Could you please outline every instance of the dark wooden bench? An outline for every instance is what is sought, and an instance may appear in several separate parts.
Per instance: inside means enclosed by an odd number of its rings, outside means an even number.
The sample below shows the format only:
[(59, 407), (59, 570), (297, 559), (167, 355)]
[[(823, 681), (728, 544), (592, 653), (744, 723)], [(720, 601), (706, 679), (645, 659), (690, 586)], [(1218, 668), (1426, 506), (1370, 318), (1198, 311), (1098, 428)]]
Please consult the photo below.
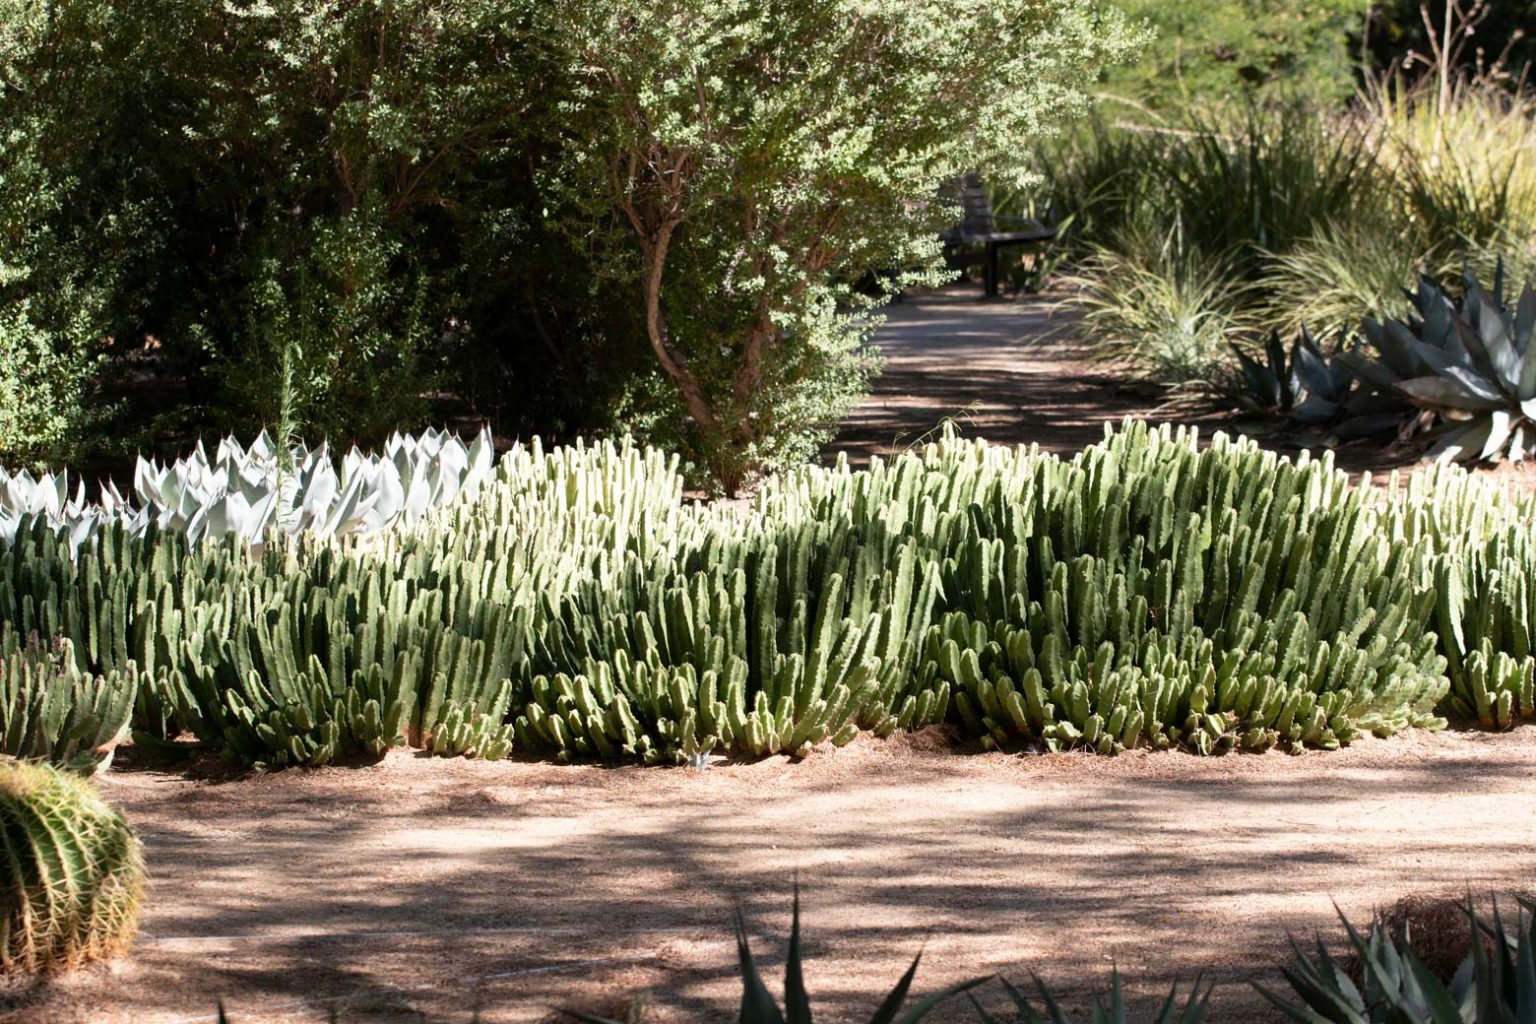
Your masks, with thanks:
[(963, 209), (963, 221), (940, 234), (946, 249), (980, 246), (984, 249), (984, 287), (987, 298), (998, 295), (999, 275), (999, 253), (1004, 247), (1015, 246), (1037, 249), (1056, 237), (1057, 231), (1034, 218), (1020, 217), (1000, 218), (994, 215), (989, 194), (977, 175), (968, 173), (950, 184), (945, 198), (957, 199)]

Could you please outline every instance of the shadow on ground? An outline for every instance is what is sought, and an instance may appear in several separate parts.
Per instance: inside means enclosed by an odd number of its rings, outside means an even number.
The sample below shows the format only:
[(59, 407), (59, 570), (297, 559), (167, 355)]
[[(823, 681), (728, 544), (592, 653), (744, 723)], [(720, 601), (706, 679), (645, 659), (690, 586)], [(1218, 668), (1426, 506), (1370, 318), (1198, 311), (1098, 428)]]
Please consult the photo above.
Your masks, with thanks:
[[(1332, 901), (1358, 916), (1405, 894), (1524, 888), (1536, 867), (1536, 729), (1508, 734), (1416, 734), (1330, 754), (1241, 756), (1204, 760), (1185, 754), (970, 756), (870, 740), (790, 766), (782, 758), (697, 772), (431, 760), (395, 754), (370, 769), (280, 773), (216, 787), (153, 772), (110, 774), (106, 786), (142, 830), (154, 876), (144, 937), (129, 964), (84, 974), (11, 1019), (162, 1022), (200, 1020), (222, 995), (240, 1022), (321, 1021), (334, 1005), (344, 1021), (467, 1021), (478, 1002), (485, 1022), (542, 1019), (553, 1004), (619, 1012), (647, 990), (647, 1021), (693, 1021), (726, 1015), (738, 997), (729, 924), (737, 904), (746, 911), (765, 967), (777, 976), (796, 876), (803, 892), (809, 981), (821, 1020), (865, 1017), (921, 947), (920, 990), (995, 971), (1020, 980), (1037, 970), (1080, 1006), (1118, 962), (1137, 1000), (1154, 1001), (1171, 982), (1201, 972), (1222, 984), (1213, 1003), (1223, 1020), (1272, 1019), (1242, 979), (1277, 981), (1287, 932), (1333, 931)], [(941, 1019), (973, 1020), (967, 1004), (955, 1003)]]

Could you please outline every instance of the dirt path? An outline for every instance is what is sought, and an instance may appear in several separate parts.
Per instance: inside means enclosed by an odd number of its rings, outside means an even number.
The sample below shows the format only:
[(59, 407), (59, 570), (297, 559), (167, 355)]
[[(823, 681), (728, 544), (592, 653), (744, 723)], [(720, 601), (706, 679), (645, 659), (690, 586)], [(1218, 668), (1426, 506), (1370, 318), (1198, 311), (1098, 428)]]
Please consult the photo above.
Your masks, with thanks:
[[(871, 394), (845, 418), (834, 440), (824, 451), (825, 460), (844, 452), (855, 466), (864, 464), (872, 454), (886, 455), (905, 450), (952, 420), (964, 435), (1007, 444), (1031, 443), (1067, 456), (1102, 439), (1105, 422), (1117, 423), (1127, 416), (1197, 425), (1204, 439), (1219, 431), (1253, 434), (1265, 447), (1293, 456), (1306, 446), (1320, 451), (1320, 438), (1292, 435), (1279, 422), (1239, 416), (1208, 403), (1187, 402), (1171, 408), (1154, 386), (1129, 384), (1125, 376), (1098, 362), (1076, 327), (1074, 312), (1057, 296), (983, 299), (976, 283), (962, 283), (935, 290), (912, 291), (891, 308), (875, 339), (885, 358), (884, 372), (875, 380)], [(1337, 464), (1353, 473), (1414, 469), (1427, 445), (1421, 442), (1398, 447), (1377, 440), (1352, 443), (1334, 450)], [(1536, 461), (1477, 468), (1527, 491), (1536, 491)]]
[(960, 284), (937, 290), (912, 292), (888, 309), (888, 317), (875, 338), (886, 362), (870, 396), (844, 419), (828, 453), (845, 452), (858, 465), (871, 455), (902, 451), (950, 419), (964, 434), (1002, 443), (1037, 443), (1051, 451), (1069, 454), (1101, 439), (1105, 420), (1118, 421), (1125, 416), (1153, 416), (1157, 402), (1148, 392), (1130, 389), (1091, 361), (1089, 349), (1071, 331), (1071, 315), (1051, 299), (982, 299), (975, 284)]
[[(647, 989), (645, 1020), (668, 1024), (726, 1017), (738, 997), (728, 927), (734, 901), (745, 906), (777, 989), (792, 881), (798, 872), (804, 897), (809, 982), (821, 1020), (852, 1020), (868, 1011), (918, 948), (926, 948), (918, 986), (923, 991), (978, 973), (1041, 971), (1079, 1004), (1117, 961), (1141, 1001), (1203, 968), (1217, 982), (1218, 1020), (1273, 1019), (1239, 980), (1256, 971), (1275, 982), (1287, 932), (1331, 928), (1331, 899), (1356, 916), (1405, 894), (1524, 889), (1536, 875), (1536, 728), (1508, 734), (1422, 733), (1330, 753), (1202, 758), (1179, 754), (1013, 756), (946, 751), (930, 736), (888, 743), (865, 741), (791, 765), (780, 758), (699, 772), (448, 761), (395, 754), (373, 767), (288, 772), (218, 785), (151, 771), (112, 771), (104, 785), (142, 831), (153, 876), (143, 936), (129, 962), (69, 979), (0, 1021), (210, 1022), (215, 996), (227, 1000), (234, 1024), (321, 1021), (334, 1005), (344, 1021), (465, 1022), (480, 999), (483, 1022), (539, 1020), (553, 1004), (619, 1013)], [(975, 1020), (960, 1004), (944, 1020)]]

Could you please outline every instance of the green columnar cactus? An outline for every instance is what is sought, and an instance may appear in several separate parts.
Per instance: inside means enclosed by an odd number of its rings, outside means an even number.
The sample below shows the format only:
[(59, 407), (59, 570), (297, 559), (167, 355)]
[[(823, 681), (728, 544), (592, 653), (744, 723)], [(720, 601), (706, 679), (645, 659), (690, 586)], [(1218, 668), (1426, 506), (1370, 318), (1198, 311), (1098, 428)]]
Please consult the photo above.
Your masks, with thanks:
[(0, 764), (0, 888), (4, 901), (0, 908), (0, 970), (31, 973), (71, 968), (90, 960), (113, 956), (126, 950), (132, 940), (143, 895), (144, 873), (139, 842), (121, 816), (86, 782), (45, 765), (9, 762)]
[(1115, 750), (1135, 743), (1206, 751), (1343, 744), (1357, 734), (1439, 724), (1433, 703), (1451, 685), (1438, 711), (1505, 725), (1529, 714), (1523, 688), (1534, 650), (1535, 503), (1496, 496), (1455, 469), (1437, 469), (1430, 484), (1355, 486), (1325, 458), (1285, 460), (1246, 442), (1130, 424), (1071, 459), (947, 438), (864, 471), (810, 466), (767, 481), (752, 511), (683, 505), (675, 459), (623, 446), (514, 449), (478, 497), (427, 516), (409, 530), (359, 537), (271, 536), (259, 552), (237, 541), (190, 543), (183, 532), (104, 527), (77, 544), (33, 521), (0, 547), (0, 624), (70, 640), (79, 671), (105, 676), (137, 665), (142, 682), (132, 720), (137, 735), (165, 738), (187, 731), (240, 762), (317, 763), (405, 744), (440, 753), (498, 757), (516, 744), (558, 756), (675, 761), (715, 751), (750, 757), (950, 721), (989, 742)]
[(0, 754), (24, 760), (43, 760), (91, 773), (109, 765), (116, 745), (126, 736), (138, 686), (133, 667), (104, 676), (83, 673), (76, 667), (71, 643), (63, 638), (47, 644), (34, 636), (22, 641), (10, 628), (0, 624), (0, 708), (6, 712), (0, 730)]

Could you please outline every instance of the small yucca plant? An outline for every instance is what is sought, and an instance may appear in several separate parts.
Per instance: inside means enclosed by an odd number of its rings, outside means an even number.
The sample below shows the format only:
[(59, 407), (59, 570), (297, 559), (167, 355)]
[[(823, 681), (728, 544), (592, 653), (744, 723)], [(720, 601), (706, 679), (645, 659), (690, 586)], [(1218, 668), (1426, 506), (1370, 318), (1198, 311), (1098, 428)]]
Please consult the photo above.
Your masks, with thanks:
[[(1202, 993), (1198, 976), (1186, 999), (1179, 1001), (1177, 982), (1170, 988), (1168, 996), (1152, 1019), (1153, 1024), (1203, 1024), (1214, 985), (1207, 986)], [(1072, 1019), (1064, 1012), (1055, 996), (1039, 976), (1035, 975), (1033, 980), (1044, 1010), (1043, 1014), (1025, 994), (1005, 979), (1000, 979), (1014, 1004), (1020, 1024), (1071, 1024)], [(1112, 969), (1110, 991), (1106, 997), (1095, 994), (1090, 1020), (1094, 1024), (1125, 1024), (1129, 1019), (1129, 1009), (1125, 999), (1118, 967)], [(971, 997), (983, 1024), (1003, 1024), (997, 1017), (987, 1011)]]
[[(808, 994), (804, 983), (799, 921), (798, 891), (794, 899), (791, 934), (786, 960), (783, 1009), (775, 1002), (756, 967), (750, 948), (744, 919), (738, 912), (736, 934), (743, 993), (737, 1024), (811, 1024), (812, 1017)], [(902, 1006), (906, 1001), (921, 958), (920, 952), (891, 991), (886, 995), (870, 1020), (870, 1024), (917, 1024), (945, 999), (985, 983), (989, 978), (981, 977), (962, 982), (920, 999), (903, 1013)], [(565, 1011), (571, 1016), (588, 1024), (623, 1024), (606, 1018), (574, 1011)]]
[(139, 842), (125, 821), (88, 782), (43, 764), (8, 762), (0, 764), (0, 930), (0, 968), (7, 972), (34, 973), (72, 968), (86, 961), (114, 956), (126, 950), (134, 936), (143, 893), (144, 872)]

